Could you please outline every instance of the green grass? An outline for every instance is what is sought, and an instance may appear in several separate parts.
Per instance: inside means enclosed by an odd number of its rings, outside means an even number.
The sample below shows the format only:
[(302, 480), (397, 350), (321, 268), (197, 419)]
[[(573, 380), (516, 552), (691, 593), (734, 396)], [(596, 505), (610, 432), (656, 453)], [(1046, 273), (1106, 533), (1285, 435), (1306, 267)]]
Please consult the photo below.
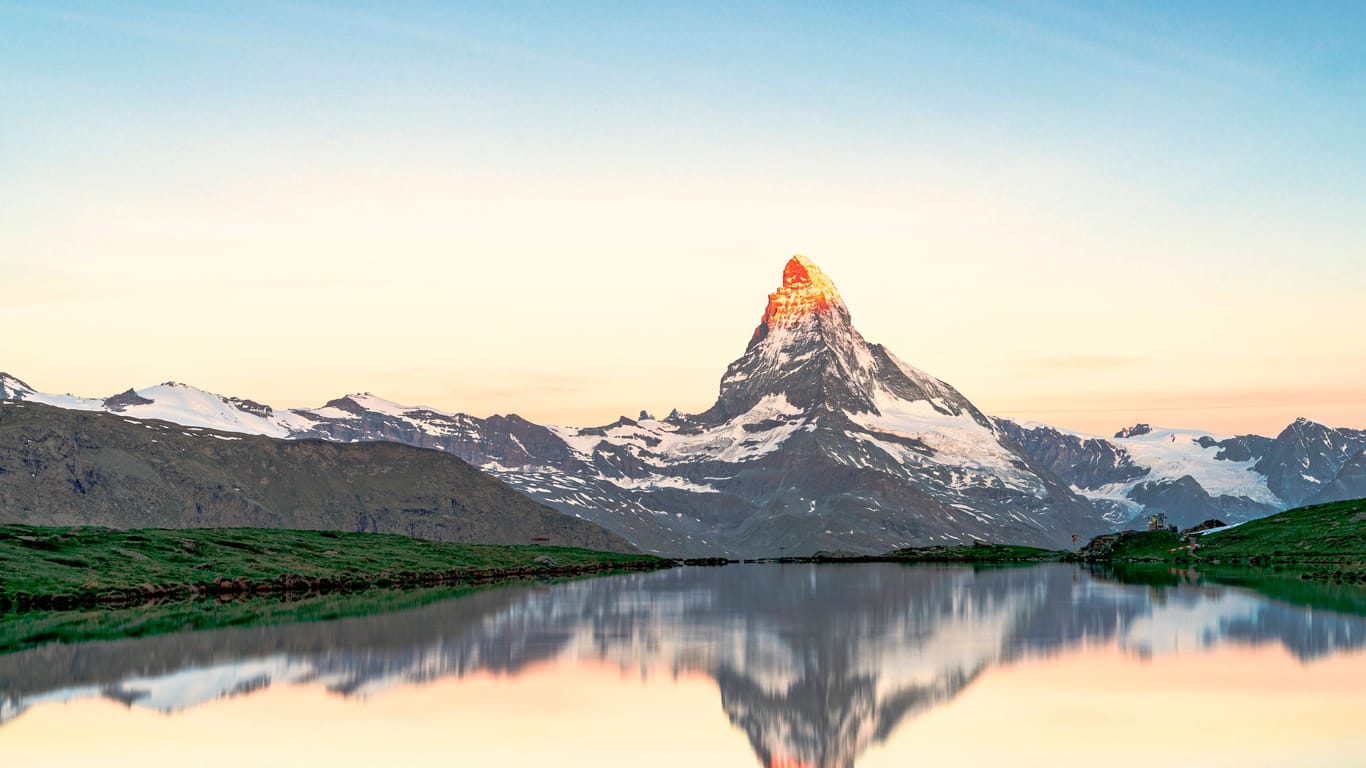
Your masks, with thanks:
[(329, 620), (414, 608), (478, 591), (479, 587), (452, 586), (410, 590), (377, 589), (356, 593), (333, 593), (300, 598), (287, 596), (255, 597), (225, 601), (209, 599), (173, 601), (120, 609), (102, 608), (67, 610), (36, 610), (0, 614), (0, 654), (12, 652), (55, 642), (70, 643), (150, 636), (174, 632)]
[(1190, 560), (1189, 550), (1181, 549), (1187, 544), (1178, 533), (1167, 531), (1141, 531), (1121, 538), (1116, 544), (1110, 555), (1111, 561), (1142, 561), (1185, 562)]
[(975, 545), (919, 547), (906, 548), (888, 553), (884, 559), (899, 560), (909, 562), (944, 562), (993, 564), (1049, 562), (1062, 560), (1068, 554), (1062, 551), (1017, 545), (989, 544), (973, 544)]
[[(1229, 530), (1186, 538), (1170, 531), (1134, 532), (1099, 537), (1086, 547), (1095, 551), (1089, 556), (1084, 549), (1082, 556), (1089, 561), (1114, 564), (1146, 562), (1198, 568), (1202, 573), (1217, 574), (1226, 584), (1239, 580), (1300, 578), (1342, 582), (1366, 582), (1366, 500), (1354, 500), (1298, 508), (1242, 524)], [(1113, 540), (1113, 547), (1103, 553), (1095, 549), (1097, 543)], [(1246, 572), (1248, 568), (1267, 570), (1260, 576)], [(1194, 542), (1195, 550), (1182, 548)]]
[(1164, 563), (1141, 562), (1094, 564), (1089, 567), (1091, 574), (1128, 584), (1141, 584), (1161, 590), (1189, 583), (1214, 584), (1241, 587), (1283, 602), (1356, 615), (1366, 615), (1366, 587), (1354, 584), (1327, 583), (1303, 579), (1296, 569), (1198, 565), (1175, 566)]
[(1366, 586), (1327, 579), (1305, 578), (1311, 575), (1302, 568), (1276, 566), (1251, 568), (1201, 565), (1199, 571), (1201, 578), (1208, 582), (1243, 587), (1292, 604), (1309, 606), (1321, 609), (1366, 616)]
[[(669, 562), (649, 555), (610, 553), (567, 547), (477, 545), (434, 542), (395, 535), (264, 529), (146, 529), (125, 531), (91, 527), (72, 528), (0, 526), (0, 610), (28, 605), (55, 605), (187, 595), (225, 591), (277, 591), (300, 589), (355, 589), (376, 586), (432, 584), (524, 575), (526, 571), (542, 571), (563, 576), (575, 569), (664, 567)], [(240, 582), (236, 588), (214, 589), (221, 580)], [(553, 568), (534, 563), (541, 556), (555, 560)]]
[(1253, 565), (1285, 568), (1291, 566), (1308, 576), (1338, 580), (1366, 581), (1366, 500), (1354, 500), (1298, 508), (1249, 522), (1229, 530), (1199, 537), (1197, 555), (1201, 562), (1213, 565)]

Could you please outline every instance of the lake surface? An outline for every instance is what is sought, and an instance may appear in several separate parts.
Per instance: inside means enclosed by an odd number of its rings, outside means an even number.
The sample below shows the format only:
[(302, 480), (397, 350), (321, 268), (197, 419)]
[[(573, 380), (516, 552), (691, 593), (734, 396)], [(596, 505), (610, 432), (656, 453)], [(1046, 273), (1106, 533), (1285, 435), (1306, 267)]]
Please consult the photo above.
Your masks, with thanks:
[(770, 766), (1043, 765), (1366, 766), (1366, 618), (1271, 599), (1240, 588), (1183, 583), (1159, 587), (1120, 583), (1065, 564), (1006, 570), (871, 564), (863, 565), (762, 565), (696, 568), (489, 590), (411, 610), (330, 622), (181, 633), (140, 639), (51, 646), (0, 656), (0, 765), (362, 766), (649, 765)]

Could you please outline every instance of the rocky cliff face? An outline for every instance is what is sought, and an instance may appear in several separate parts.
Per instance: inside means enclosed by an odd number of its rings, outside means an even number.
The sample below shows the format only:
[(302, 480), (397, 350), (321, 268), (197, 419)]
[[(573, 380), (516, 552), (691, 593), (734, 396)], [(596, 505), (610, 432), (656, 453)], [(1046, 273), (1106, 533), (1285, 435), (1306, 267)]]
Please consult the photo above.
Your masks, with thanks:
[(1024, 427), (1012, 421), (1002, 419), (998, 423), (1003, 432), (1018, 443), (1026, 453), (1045, 466), (1067, 484), (1084, 489), (1098, 488), (1113, 483), (1121, 483), (1145, 477), (1149, 472), (1148, 468), (1137, 465), (1128, 453), (1111, 441), (1097, 437), (1087, 437), (1065, 432), (1048, 426)]
[(1316, 494), (1333, 481), (1350, 459), (1366, 448), (1366, 430), (1336, 429), (1301, 417), (1289, 425), (1273, 441), (1264, 455), (1259, 458), (1255, 469), (1267, 477), (1268, 487), (1288, 504), (1294, 506)]
[(1366, 431), (1335, 428), (1301, 418), (1289, 425), (1275, 439), (1256, 435), (1222, 437), (1191, 430), (1174, 430), (1141, 424), (1119, 431), (1114, 438), (1080, 435), (1041, 425), (1023, 425), (1000, 419), (999, 425), (1032, 456), (1089, 499), (1116, 525), (1127, 525), (1150, 513), (1163, 512), (1176, 525), (1190, 525), (1213, 516), (1234, 522), (1255, 518), (1305, 503), (1355, 498), (1366, 492), (1355, 480), (1356, 458), (1366, 446)]
[(1315, 504), (1354, 499), (1366, 498), (1366, 450), (1358, 452), (1342, 466), (1333, 480), (1328, 483), (1320, 490), (1303, 501), (1309, 504)]
[(152, 527), (262, 527), (395, 533), (443, 541), (522, 544), (534, 536), (548, 538), (552, 543), (629, 552), (629, 543), (595, 525), (544, 507), (451, 455), (385, 442), (345, 445), (313, 440), (288, 440), (229, 434), (159, 422), (143, 422), (102, 413), (86, 413), (31, 403), (0, 402), (0, 522), (45, 525), (101, 525), (119, 528)]

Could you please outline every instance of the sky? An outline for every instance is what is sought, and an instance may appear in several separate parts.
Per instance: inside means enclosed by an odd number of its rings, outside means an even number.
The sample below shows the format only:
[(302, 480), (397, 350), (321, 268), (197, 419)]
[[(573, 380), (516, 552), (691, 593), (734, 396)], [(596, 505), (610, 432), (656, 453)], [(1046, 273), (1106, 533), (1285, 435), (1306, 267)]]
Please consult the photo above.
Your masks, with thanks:
[(352, 391), (478, 415), (515, 412), (542, 423), (597, 425), (640, 410), (697, 412), (712, 404), (724, 366), (741, 354), (788, 257), (805, 253), (836, 282), (862, 335), (955, 386), (987, 412), (1105, 434), (1138, 421), (1223, 432), (1275, 434), (1296, 416), (1366, 428), (1366, 5), (1358, 3), (521, 3), (354, 2), (0, 2), (0, 368), (47, 392), (97, 396), (173, 380), (282, 407), (314, 406)]

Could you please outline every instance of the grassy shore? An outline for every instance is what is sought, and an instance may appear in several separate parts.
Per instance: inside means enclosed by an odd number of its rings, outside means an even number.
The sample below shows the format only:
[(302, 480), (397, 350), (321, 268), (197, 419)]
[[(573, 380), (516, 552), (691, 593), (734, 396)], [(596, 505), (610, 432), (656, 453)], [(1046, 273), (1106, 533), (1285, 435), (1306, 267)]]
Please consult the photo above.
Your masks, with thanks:
[(1185, 536), (1169, 531), (1129, 532), (1098, 537), (1079, 553), (1083, 560), (1106, 563), (1162, 563), (1227, 574), (1238, 568), (1253, 567), (1310, 579), (1353, 583), (1366, 581), (1366, 500), (1354, 500), (1297, 508), (1229, 528), (1200, 535)]
[(671, 566), (671, 561), (648, 555), (611, 553), (567, 547), (479, 545), (441, 543), (395, 535), (244, 528), (115, 530), (90, 527), (71, 528), (0, 526), (0, 610), (63, 609), (202, 597), (365, 590), (372, 587), (466, 585), (533, 576), (560, 577), (615, 570), (650, 570)]
[[(972, 545), (905, 548), (874, 557), (834, 555), (807, 559), (822, 562), (880, 561), (998, 565), (1077, 561), (1101, 565), (1149, 565), (1196, 570), (1226, 583), (1281, 582), (1287, 579), (1307, 579), (1352, 585), (1366, 583), (1366, 499), (1301, 507), (1211, 533), (1186, 535), (1173, 531), (1129, 531), (1098, 536), (1077, 552), (1010, 545), (976, 543)], [(1357, 598), (1349, 595), (1349, 600), (1355, 607)]]
[(56, 642), (71, 643), (153, 636), (177, 632), (323, 621), (405, 610), (495, 587), (489, 586), (445, 586), (415, 589), (377, 588), (354, 592), (332, 592), (300, 595), (292, 594), (240, 595), (229, 597), (152, 601), (129, 607), (98, 606), (59, 610), (37, 609), (0, 613), (0, 655)]
[(1366, 500), (1354, 500), (1303, 507), (1245, 523), (1237, 527), (1199, 537), (1193, 554), (1203, 563), (1214, 565), (1247, 565), (1276, 568), (1294, 568), (1311, 577), (1343, 581), (1366, 582)]
[(917, 547), (905, 548), (888, 553), (884, 559), (903, 562), (999, 564), (1055, 562), (1065, 559), (1071, 553), (1027, 546), (977, 543), (972, 545)]

